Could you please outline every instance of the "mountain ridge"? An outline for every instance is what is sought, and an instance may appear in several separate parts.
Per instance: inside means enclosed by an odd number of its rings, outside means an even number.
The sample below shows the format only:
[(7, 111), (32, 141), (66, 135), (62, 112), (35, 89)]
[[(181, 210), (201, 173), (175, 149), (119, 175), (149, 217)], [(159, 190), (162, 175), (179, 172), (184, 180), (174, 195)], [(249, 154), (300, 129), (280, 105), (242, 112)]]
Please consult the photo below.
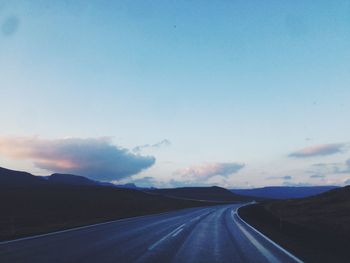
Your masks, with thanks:
[(328, 186), (270, 186), (258, 188), (246, 189), (230, 189), (231, 192), (241, 195), (246, 196), (251, 196), (268, 199), (283, 199), (298, 198), (302, 198), (317, 195), (339, 187), (330, 185)]

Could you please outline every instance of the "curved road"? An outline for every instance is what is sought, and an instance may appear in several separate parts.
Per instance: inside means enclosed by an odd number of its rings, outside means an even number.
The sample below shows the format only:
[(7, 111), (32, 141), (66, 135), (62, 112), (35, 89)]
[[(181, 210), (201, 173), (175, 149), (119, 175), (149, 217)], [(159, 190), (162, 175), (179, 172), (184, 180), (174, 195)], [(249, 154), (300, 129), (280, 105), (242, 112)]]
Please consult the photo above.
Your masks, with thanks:
[(242, 221), (237, 214), (237, 208), (242, 205), (222, 205), (224, 206), (205, 207), (188, 209), (155, 215), (146, 216), (120, 220), (41, 236), (0, 243), (0, 262), (34, 262), (38, 263), (43, 262), (152, 262), (244, 262), (302, 262), (297, 259), (262, 236)]

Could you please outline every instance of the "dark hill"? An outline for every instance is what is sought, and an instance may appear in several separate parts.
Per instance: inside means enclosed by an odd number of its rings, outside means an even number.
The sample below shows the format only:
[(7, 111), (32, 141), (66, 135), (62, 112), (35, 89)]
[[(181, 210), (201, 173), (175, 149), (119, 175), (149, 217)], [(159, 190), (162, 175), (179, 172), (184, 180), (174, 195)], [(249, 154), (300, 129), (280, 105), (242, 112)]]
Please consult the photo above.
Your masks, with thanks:
[(85, 177), (76, 175), (66, 174), (61, 174), (55, 173), (49, 176), (36, 176), (26, 172), (12, 170), (0, 167), (0, 188), (14, 188), (21, 187), (19, 188), (27, 187), (31, 187), (47, 185), (63, 184), (70, 185), (102, 185), (103, 183), (91, 180)]
[(12, 170), (0, 167), (0, 186), (1, 188), (6, 187), (21, 187), (34, 186), (38, 186), (47, 184), (45, 178), (32, 175), (32, 174), (25, 172)]
[(49, 182), (54, 183), (66, 184), (73, 185), (98, 185), (99, 183), (82, 176), (67, 174), (61, 174), (55, 173), (48, 177), (47, 177)]
[(239, 214), (252, 225), (261, 231), (275, 241), (307, 262), (349, 262), (350, 254), (349, 246), (350, 242), (350, 186), (337, 188), (315, 196), (305, 198), (273, 201), (265, 202), (255, 205), (247, 206), (239, 209)]
[(306, 226), (313, 229), (325, 231), (332, 233), (344, 234), (350, 237), (350, 186), (345, 186), (347, 187), (338, 188), (319, 195), (301, 199), (289, 200), (273, 202), (267, 206), (269, 210), (275, 214), (280, 214), (289, 221), (297, 224)]
[(339, 187), (335, 186), (318, 186), (296, 187), (276, 186), (273, 187), (268, 187), (249, 189), (231, 189), (231, 192), (241, 195), (258, 197), (268, 199), (283, 199), (298, 198), (302, 198), (317, 195), (322, 193)]
[(115, 185), (116, 187), (130, 189), (142, 189), (140, 188), (133, 183), (125, 183), (127, 184), (123, 184)]
[(224, 188), (215, 186), (211, 187), (188, 187), (178, 188), (158, 189), (154, 189), (147, 192), (154, 193), (164, 195), (164, 196), (180, 198), (194, 200), (202, 200), (220, 202), (233, 202), (251, 200), (251, 198), (235, 194)]

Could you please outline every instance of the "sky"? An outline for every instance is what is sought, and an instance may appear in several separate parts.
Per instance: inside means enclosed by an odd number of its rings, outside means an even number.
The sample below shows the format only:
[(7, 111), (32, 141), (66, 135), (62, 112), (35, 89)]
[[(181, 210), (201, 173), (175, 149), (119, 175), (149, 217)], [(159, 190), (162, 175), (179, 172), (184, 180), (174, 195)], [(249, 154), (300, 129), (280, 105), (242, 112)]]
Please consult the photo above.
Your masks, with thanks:
[(172, 187), (195, 185), (216, 185), (232, 188), (246, 188), (273, 185), (342, 185), (350, 183), (350, 0), (321, 1), (156, 1), (40, 1), (0, 0), (0, 166), (45, 175), (55, 172), (79, 174), (93, 179), (118, 183), (133, 182), (141, 186)]

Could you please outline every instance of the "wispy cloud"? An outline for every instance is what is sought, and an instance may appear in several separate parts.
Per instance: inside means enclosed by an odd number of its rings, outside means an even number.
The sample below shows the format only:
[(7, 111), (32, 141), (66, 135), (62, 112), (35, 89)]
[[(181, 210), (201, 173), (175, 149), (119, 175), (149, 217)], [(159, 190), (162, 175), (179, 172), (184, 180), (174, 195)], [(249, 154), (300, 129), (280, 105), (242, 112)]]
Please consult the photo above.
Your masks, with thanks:
[(317, 174), (345, 174), (350, 173), (350, 159), (349, 159), (344, 162), (332, 163), (320, 163), (314, 164), (312, 165), (313, 169), (311, 172), (317, 172)]
[(280, 179), (285, 180), (289, 180), (293, 179), (293, 177), (288, 175), (284, 176), (274, 176), (268, 177), (265, 179), (271, 180)]
[(325, 156), (343, 152), (344, 151), (347, 144), (343, 143), (338, 143), (336, 144), (330, 144), (316, 145), (304, 148), (289, 154), (289, 157), (302, 158), (318, 156)]
[(235, 173), (242, 169), (245, 165), (241, 163), (232, 162), (229, 162), (225, 163), (206, 163), (201, 165), (193, 166), (182, 169), (176, 171), (175, 174), (179, 175), (184, 178), (191, 178), (197, 181), (200, 180), (205, 180), (210, 178), (214, 176), (221, 176), (226, 177)]
[(137, 153), (145, 149), (150, 148), (154, 148), (152, 149), (159, 148), (165, 146), (170, 146), (171, 144), (171, 142), (167, 139), (165, 139), (157, 143), (153, 144), (146, 144), (138, 146), (137, 146), (131, 150), (136, 153)]
[(346, 160), (345, 164), (345, 168), (343, 169), (341, 169), (337, 172), (342, 173), (349, 173), (350, 175), (350, 159), (349, 159), (347, 160)]
[(155, 158), (151, 156), (143, 156), (131, 153), (126, 149), (113, 145), (110, 138), (90, 138), (86, 139), (78, 138), (47, 140), (36, 137), (0, 137), (0, 154), (4, 156), (16, 159), (31, 160), (36, 167), (54, 172), (79, 174), (97, 180), (118, 180), (136, 174), (145, 169), (151, 166), (155, 163)]
[(327, 176), (319, 174), (313, 174), (315, 175), (310, 175), (310, 178), (315, 179), (320, 178), (324, 178)]

